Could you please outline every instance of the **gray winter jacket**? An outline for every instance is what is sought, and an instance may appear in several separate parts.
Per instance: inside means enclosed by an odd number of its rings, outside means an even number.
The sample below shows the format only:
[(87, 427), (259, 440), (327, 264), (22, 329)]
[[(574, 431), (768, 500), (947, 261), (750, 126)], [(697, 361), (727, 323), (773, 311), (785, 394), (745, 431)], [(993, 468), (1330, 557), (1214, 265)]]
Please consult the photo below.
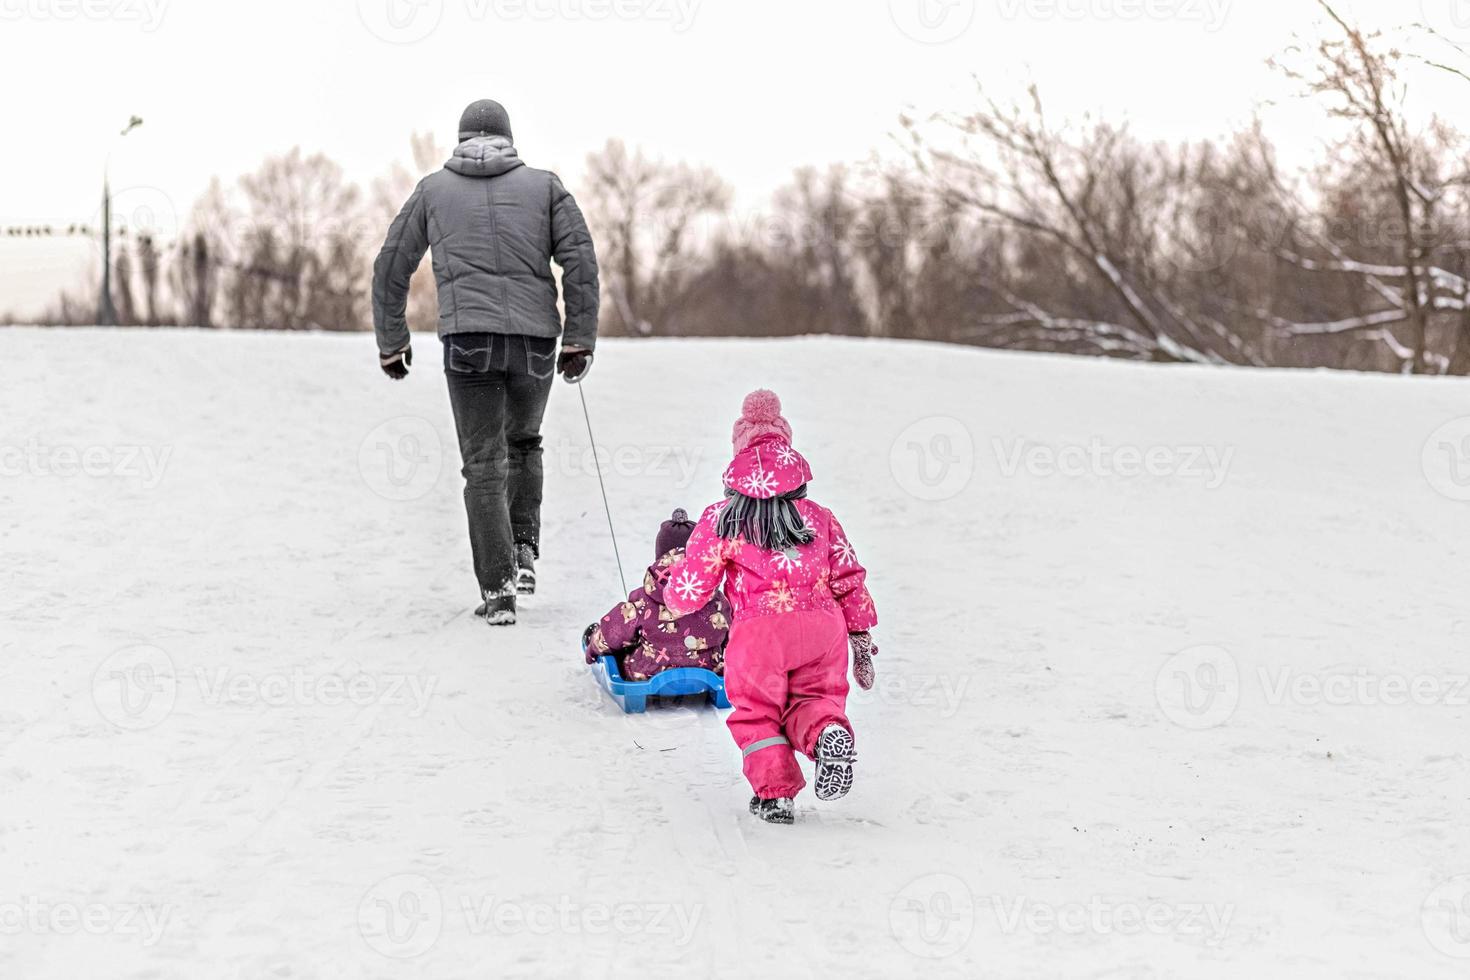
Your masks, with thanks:
[(461, 142), (443, 169), (423, 178), (392, 224), (374, 266), (372, 297), (375, 333), (381, 353), (399, 350), (410, 340), (405, 318), (410, 278), (430, 246), (438, 296), (440, 337), (478, 331), (553, 339), (562, 333), (555, 283), (549, 263), (553, 258), (561, 268), (566, 317), (564, 344), (595, 347), (599, 305), (598, 269), (593, 244), (582, 215), (573, 198), (554, 174), (523, 165), (509, 138), (488, 135)]

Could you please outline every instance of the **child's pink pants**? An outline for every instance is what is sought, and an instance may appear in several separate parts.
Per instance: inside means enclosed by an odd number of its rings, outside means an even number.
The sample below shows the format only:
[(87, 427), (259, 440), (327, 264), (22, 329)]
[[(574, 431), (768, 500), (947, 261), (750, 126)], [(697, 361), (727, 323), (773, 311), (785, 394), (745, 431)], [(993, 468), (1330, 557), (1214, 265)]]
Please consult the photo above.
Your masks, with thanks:
[(730, 631), (725, 660), (725, 689), (734, 709), (726, 722), (743, 755), (743, 772), (759, 798), (795, 797), (806, 783), (794, 754), (798, 751), (811, 757), (820, 732), (833, 722), (851, 730), (845, 711), (849, 657), (845, 619), (840, 612), (817, 610), (737, 618)]

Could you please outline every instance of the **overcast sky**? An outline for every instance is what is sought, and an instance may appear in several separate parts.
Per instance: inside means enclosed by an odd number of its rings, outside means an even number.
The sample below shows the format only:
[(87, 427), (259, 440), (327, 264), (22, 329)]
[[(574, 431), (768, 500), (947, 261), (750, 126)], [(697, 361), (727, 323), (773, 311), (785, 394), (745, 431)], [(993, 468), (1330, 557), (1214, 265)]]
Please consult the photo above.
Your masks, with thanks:
[[(523, 159), (562, 172), (573, 192), (586, 153), (614, 135), (663, 156), (710, 164), (735, 185), (743, 201), (759, 202), (801, 165), (857, 160), (884, 146), (901, 110), (962, 106), (973, 75), (1004, 91), (1036, 79), (1058, 113), (1097, 110), (1130, 120), (1141, 135), (1174, 138), (1215, 135), (1245, 122), (1263, 99), (1287, 94), (1263, 60), (1321, 20), (1312, 0), (319, 0), (0, 0), (0, 117), (6, 137), (0, 159), (0, 225), (94, 219), (103, 160), (110, 152), (115, 187), (143, 187), (181, 216), (214, 174), (231, 179), (292, 146), (326, 153), (364, 181), (408, 158), (407, 134), (428, 129), (450, 144), (462, 105), (478, 97), (498, 98), (509, 108)], [(1470, 1), (1449, 0), (1343, 0), (1341, 7), (1369, 25), (1427, 19), (1451, 36), (1470, 42)], [(0, 242), (0, 309), (15, 307), (23, 271), (27, 291), (52, 287), (46, 250)], [(1271, 110), (1269, 122), (1288, 151), (1308, 151), (1326, 132), (1317, 109), (1297, 103)], [(121, 141), (116, 134), (132, 113), (146, 124)]]

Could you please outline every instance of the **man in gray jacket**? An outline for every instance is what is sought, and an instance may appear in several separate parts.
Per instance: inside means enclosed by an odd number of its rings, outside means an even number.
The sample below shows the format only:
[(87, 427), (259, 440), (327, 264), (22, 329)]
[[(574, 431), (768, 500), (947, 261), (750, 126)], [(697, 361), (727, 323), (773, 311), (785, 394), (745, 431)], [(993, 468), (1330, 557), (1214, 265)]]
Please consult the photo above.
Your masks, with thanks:
[[(496, 102), (483, 99), (470, 105), (461, 117), (458, 146), (444, 168), (422, 179), (392, 224), (373, 271), (373, 314), (382, 370), (395, 380), (406, 377), (413, 358), (405, 316), (410, 280), (426, 249), (432, 248), (445, 369), (463, 462), (464, 492), (475, 571), (483, 601), (476, 613), (494, 625), (515, 623), (515, 594), (535, 591), (534, 559), (538, 558), (543, 475), (540, 427), (555, 370), (575, 384), (590, 370), (597, 333), (599, 301), (598, 269), (592, 240), (576, 202), (554, 174), (525, 166), (517, 156), (507, 112)], [(561, 267), (566, 323), (563, 333), (551, 260)]]

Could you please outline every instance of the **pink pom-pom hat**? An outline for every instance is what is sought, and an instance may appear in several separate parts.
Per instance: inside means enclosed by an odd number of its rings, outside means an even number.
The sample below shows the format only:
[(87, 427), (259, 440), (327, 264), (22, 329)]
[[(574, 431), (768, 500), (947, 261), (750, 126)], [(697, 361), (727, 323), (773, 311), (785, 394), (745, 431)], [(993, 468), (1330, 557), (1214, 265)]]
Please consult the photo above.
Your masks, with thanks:
[(735, 421), (732, 433), (732, 440), (735, 452), (740, 453), (761, 437), (771, 435), (781, 435), (788, 444), (792, 439), (792, 431), (789, 423), (781, 414), (781, 401), (775, 393), (766, 389), (758, 389), (748, 394), (743, 400), (741, 416)]
[(735, 423), (732, 434), (735, 456), (723, 475), (723, 481), (726, 486), (747, 496), (764, 499), (781, 495), (796, 489), (813, 479), (809, 464), (791, 445), (791, 426), (781, 414), (781, 404), (777, 394), (762, 388), (751, 393), (744, 399), (741, 416)]

